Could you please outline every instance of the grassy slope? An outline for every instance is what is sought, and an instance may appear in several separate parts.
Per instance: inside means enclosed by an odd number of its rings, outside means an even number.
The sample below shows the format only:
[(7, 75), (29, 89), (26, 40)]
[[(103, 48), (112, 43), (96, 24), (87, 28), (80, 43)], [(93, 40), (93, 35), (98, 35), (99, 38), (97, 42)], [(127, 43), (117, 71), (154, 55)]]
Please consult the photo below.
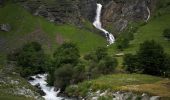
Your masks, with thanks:
[[(35, 16), (33, 16), (24, 9), (18, 5), (16, 4), (7, 4), (7, 5), (1, 8), (0, 9), (0, 24), (7, 23), (11, 25), (12, 29), (10, 32), (6, 32), (0, 31), (0, 40), (2, 44), (0, 46), (0, 73), (3, 73), (1, 72), (6, 61), (5, 53), (11, 50), (11, 49), (20, 47), (20, 46), (29, 41), (34, 41), (34, 40), (42, 43), (44, 48), (46, 49), (46, 51), (50, 53), (52, 51), (58, 46), (58, 44), (56, 40), (57, 36), (60, 36), (63, 40), (68, 41), (72, 41), (76, 43), (80, 49), (80, 51), (82, 54), (91, 50), (98, 46), (107, 44), (106, 43), (105, 38), (88, 30), (78, 28), (72, 25), (58, 25), (51, 23), (47, 21), (43, 18)], [(26, 99), (31, 100), (31, 98), (27, 98), (20, 96), (14, 96), (5, 92), (6, 91), (11, 90), (11, 85), (9, 84), (0, 84), (0, 99), (5, 100), (24, 100), (22, 99), (28, 100)], [(17, 76), (17, 80), (19, 80), (22, 82), (20, 86), (29, 86), (27, 82), (25, 84), (25, 80)], [(87, 28), (92, 28), (89, 24), (86, 23)], [(15, 80), (16, 78), (12, 76), (8, 76)], [(12, 86), (12, 89), (15, 89), (15, 86)], [(16, 85), (17, 89), (18, 85)], [(50, 49), (49, 47), (50, 44)]]
[(170, 84), (169, 86), (170, 80), (165, 79), (153, 76), (137, 74), (113, 74), (115, 75), (111, 75), (103, 76), (97, 79), (89, 81), (85, 81), (85, 82), (79, 84), (77, 89), (76, 87), (74, 91), (77, 91), (74, 93), (82, 93), (87, 92), (86, 89), (88, 90), (91, 89), (94, 91), (100, 90), (104, 90), (104, 91), (108, 89), (108, 90), (115, 91), (134, 91), (138, 93), (144, 93), (142, 92), (148, 93), (153, 95), (157, 95), (165, 97), (169, 97), (170, 95), (170, 89), (169, 91)]
[(135, 34), (135, 38), (132, 42), (131, 40), (130, 46), (127, 50), (126, 48), (126, 52), (136, 52), (140, 44), (144, 42), (146, 40), (154, 40), (162, 45), (167, 53), (170, 54), (170, 41), (166, 40), (163, 36), (162, 34), (164, 30), (164, 29), (169, 28), (170, 28), (170, 14), (166, 14), (168, 15), (163, 15), (159, 17), (153, 19), (146, 25), (141, 27)]
[[(0, 9), (0, 23), (8, 23), (12, 26), (12, 30), (9, 32), (4, 32), (0, 31), (0, 37), (6, 40), (6, 45), (3, 46), (4, 49), (2, 50), (4, 51), (9, 48), (9, 49), (18, 47), (18, 46), (22, 45), (22, 43), (33, 40), (37, 40), (37, 38), (35, 38), (39, 36), (44, 38), (38, 41), (44, 42), (41, 44), (45, 44), (44, 47), (48, 47), (48, 44), (50, 44), (50, 50), (56, 48), (58, 44), (56, 39), (59, 35), (61, 39), (65, 41), (72, 41), (76, 43), (80, 49), (80, 53), (84, 53), (91, 50), (98, 46), (107, 44), (106, 43), (105, 38), (88, 30), (79, 28), (72, 25), (56, 25), (47, 21), (44, 19), (40, 17), (33, 16), (24, 9), (16, 4), (7, 4), (5, 7), (1, 8)], [(33, 34), (34, 32), (35, 36), (33, 35), (28, 38), (29, 34), (33, 33), (31, 34)], [(41, 35), (35, 35), (39, 33)], [(35, 31), (39, 30), (38, 32)]]

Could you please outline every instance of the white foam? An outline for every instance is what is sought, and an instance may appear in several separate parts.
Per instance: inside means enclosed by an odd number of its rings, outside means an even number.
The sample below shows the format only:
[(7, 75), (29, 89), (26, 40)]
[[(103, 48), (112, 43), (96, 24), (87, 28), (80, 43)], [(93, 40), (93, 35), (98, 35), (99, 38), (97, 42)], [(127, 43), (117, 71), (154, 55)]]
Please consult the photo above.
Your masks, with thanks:
[(109, 44), (113, 44), (115, 41), (115, 39), (113, 35), (103, 28), (102, 29), (101, 19), (101, 15), (102, 5), (98, 3), (97, 5), (96, 16), (95, 21), (93, 23), (94, 26), (98, 29), (105, 33), (107, 40), (109, 43)]
[(64, 98), (58, 97), (57, 98), (57, 94), (61, 91), (60, 90), (56, 91), (54, 89), (56, 88), (47, 85), (47, 81), (46, 83), (47, 78), (47, 74), (37, 74), (39, 75), (31, 76), (31, 77), (35, 79), (28, 82), (30, 83), (30, 84), (34, 86), (38, 84), (39, 84), (39, 85), (42, 90), (46, 95), (42, 97), (46, 98), (44, 99), (47, 100), (61, 100)]
[(146, 20), (147, 23), (148, 21), (149, 20), (151, 15), (151, 11), (150, 11), (149, 7), (147, 7), (148, 15), (147, 19)]

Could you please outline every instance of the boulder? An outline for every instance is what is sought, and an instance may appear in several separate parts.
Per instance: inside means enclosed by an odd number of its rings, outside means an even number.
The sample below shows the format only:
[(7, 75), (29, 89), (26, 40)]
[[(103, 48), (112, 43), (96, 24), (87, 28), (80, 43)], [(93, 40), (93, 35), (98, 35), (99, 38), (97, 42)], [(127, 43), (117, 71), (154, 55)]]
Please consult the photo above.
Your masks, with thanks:
[(1, 24), (0, 27), (1, 32), (2, 31), (9, 32), (11, 30), (11, 26), (8, 24)]

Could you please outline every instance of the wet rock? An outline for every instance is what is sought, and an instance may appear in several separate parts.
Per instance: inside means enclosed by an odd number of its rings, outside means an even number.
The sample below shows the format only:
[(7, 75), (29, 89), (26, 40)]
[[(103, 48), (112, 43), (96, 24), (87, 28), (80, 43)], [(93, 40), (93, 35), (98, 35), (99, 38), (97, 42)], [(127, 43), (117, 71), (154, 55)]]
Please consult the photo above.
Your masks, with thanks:
[(42, 89), (38, 89), (37, 91), (41, 96), (45, 96), (46, 94)]
[(8, 24), (1, 24), (0, 27), (1, 32), (2, 31), (9, 32), (11, 30), (11, 26)]
[(36, 88), (41, 89), (41, 88), (39, 83), (35, 85)]
[(32, 77), (28, 77), (28, 81), (31, 81), (36, 80)]
[(140, 100), (150, 100), (150, 98), (147, 94), (143, 93), (142, 95), (142, 99)]

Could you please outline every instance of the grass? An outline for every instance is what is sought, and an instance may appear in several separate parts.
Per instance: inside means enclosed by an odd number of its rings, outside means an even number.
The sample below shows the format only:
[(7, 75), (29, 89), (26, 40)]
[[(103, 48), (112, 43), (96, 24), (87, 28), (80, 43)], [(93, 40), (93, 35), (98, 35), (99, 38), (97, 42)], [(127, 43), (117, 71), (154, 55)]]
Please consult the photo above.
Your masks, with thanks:
[[(77, 26), (65, 24), (61, 24), (59, 25), (51, 23), (43, 18), (41, 17), (33, 16), (23, 8), (17, 4), (8, 3), (4, 7), (0, 8), (0, 24), (6, 23), (10, 24), (12, 29), (10, 32), (6, 32), (0, 31), (0, 39), (5, 42), (2, 45), (1, 51), (4, 52), (20, 47), (24, 43), (31, 41), (37, 41), (41, 43), (46, 50), (50, 52), (51, 51), (55, 49), (60, 43), (58, 42), (67, 41), (71, 41), (76, 43), (80, 49), (80, 51), (82, 54), (91, 50), (92, 50), (97, 47), (102, 45), (106, 45), (106, 41), (105, 38), (97, 34), (90, 30), (91, 29), (93, 28), (92, 25), (85, 21), (84, 24), (85, 24), (85, 28), (78, 28)], [(59, 40), (56, 39), (59, 38)]]
[(29, 98), (21, 96), (14, 96), (7, 94), (0, 94), (0, 100), (35, 100), (33, 98)]
[[(153, 95), (157, 95), (165, 97), (170, 97), (170, 89), (169, 91), (170, 84), (170, 80), (168, 80), (158, 77), (148, 75), (136, 74), (112, 74), (114, 75), (109, 75), (100, 77), (97, 79), (92, 80), (90, 81), (86, 81), (82, 83), (79, 84), (78, 87), (74, 88), (75, 89), (74, 92), (72, 90), (72, 93), (77, 93), (84, 94), (82, 93), (86, 94), (91, 88), (94, 91), (103, 90), (103, 91), (107, 90), (114, 91), (131, 91), (139, 93), (148, 93)], [(69, 92), (69, 87), (68, 90)]]
[(135, 38), (132, 42), (131, 40), (130, 47), (124, 51), (129, 52), (136, 52), (139, 47), (140, 44), (147, 40), (154, 40), (159, 43), (164, 47), (166, 53), (170, 54), (170, 41), (166, 40), (163, 36), (162, 34), (163, 34), (164, 29), (169, 28), (170, 28), (170, 14), (166, 14), (168, 15), (163, 15), (154, 19), (153, 19), (146, 25), (141, 27), (135, 34)]

